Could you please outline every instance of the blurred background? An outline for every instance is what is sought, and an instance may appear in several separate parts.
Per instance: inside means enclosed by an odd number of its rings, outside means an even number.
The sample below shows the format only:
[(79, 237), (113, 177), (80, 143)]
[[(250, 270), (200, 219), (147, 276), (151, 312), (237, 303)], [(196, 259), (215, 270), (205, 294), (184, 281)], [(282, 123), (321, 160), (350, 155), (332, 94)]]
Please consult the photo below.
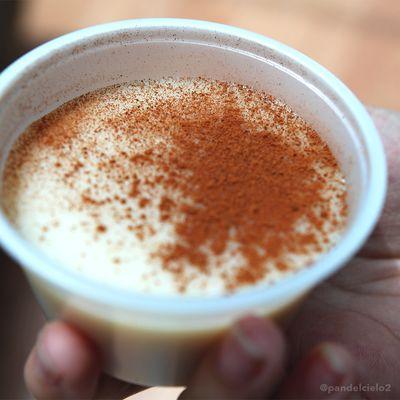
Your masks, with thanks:
[[(36, 0), (14, 1), (0, 0), (0, 70), (20, 55), (43, 42), (73, 30), (101, 23), (124, 19), (150, 17), (175, 17), (201, 19), (234, 25), (266, 35), (296, 48), (322, 64), (343, 80), (365, 104), (400, 110), (400, 0)], [(44, 319), (19, 269), (0, 249), (0, 309), (3, 323), (0, 332), (0, 399), (25, 398), (29, 396), (23, 384), (22, 371), (24, 361)], [(164, 399), (176, 397), (154, 392), (147, 399)]]
[(14, 18), (2, 16), (2, 41), (7, 48), (1, 53), (7, 55), (8, 61), (14, 56), (45, 41), (67, 32), (91, 25), (123, 19), (150, 17), (172, 17), (191, 18), (214, 21), (242, 27), (269, 36), (298, 49), (316, 60), (338, 76), (367, 104), (396, 109), (400, 109), (400, 0), (145, 0), (46, 0), (0, 1), (2, 10), (8, 8), (9, 15), (14, 14)]

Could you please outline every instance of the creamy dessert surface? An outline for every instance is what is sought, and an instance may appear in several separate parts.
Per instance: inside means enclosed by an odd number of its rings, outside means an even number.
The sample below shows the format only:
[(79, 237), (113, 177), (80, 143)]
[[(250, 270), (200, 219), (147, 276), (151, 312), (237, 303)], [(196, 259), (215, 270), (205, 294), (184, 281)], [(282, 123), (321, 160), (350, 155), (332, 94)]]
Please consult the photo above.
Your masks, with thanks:
[(108, 87), (74, 99), (31, 125), (20, 137), (10, 153), (3, 176), (2, 203), (8, 217), (21, 234), (52, 258), (92, 279), (136, 292), (180, 296), (218, 296), (260, 285), (270, 285), (310, 265), (338, 241), (347, 219), (346, 186), (343, 175), (328, 147), (311, 127), (278, 99), (245, 86), (200, 78), (190, 79), (169, 79), (134, 82)]

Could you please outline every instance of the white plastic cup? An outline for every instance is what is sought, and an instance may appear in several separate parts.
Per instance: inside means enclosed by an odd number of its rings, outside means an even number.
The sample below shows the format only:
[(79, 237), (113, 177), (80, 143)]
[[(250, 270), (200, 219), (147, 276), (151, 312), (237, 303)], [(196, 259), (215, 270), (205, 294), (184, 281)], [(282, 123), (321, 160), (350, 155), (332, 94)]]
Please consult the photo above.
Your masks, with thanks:
[(249, 312), (276, 317), (291, 309), (309, 290), (343, 266), (357, 251), (369, 235), (381, 211), (386, 191), (386, 168), (383, 147), (371, 119), (362, 105), (344, 84), (318, 64), (295, 50), (263, 36), (233, 27), (207, 22), (173, 19), (145, 19), (118, 22), (84, 29), (48, 42), (25, 55), (6, 69), (0, 76), (0, 156), (2, 169), (10, 147), (27, 125), (72, 98), (104, 86), (138, 79), (198, 76), (238, 82), (272, 94), (283, 100), (315, 128), (329, 145), (339, 162), (348, 182), (349, 219), (347, 228), (338, 244), (312, 266), (270, 287), (262, 287), (227, 297), (204, 299), (179, 299), (133, 293), (90, 280), (55, 262), (21, 237), (0, 212), (0, 242), (8, 253), (20, 263), (48, 317), (65, 319), (78, 327), (96, 342), (104, 357), (105, 371), (121, 379), (145, 385), (181, 385), (186, 383), (200, 357), (208, 346), (227, 330), (234, 320)]

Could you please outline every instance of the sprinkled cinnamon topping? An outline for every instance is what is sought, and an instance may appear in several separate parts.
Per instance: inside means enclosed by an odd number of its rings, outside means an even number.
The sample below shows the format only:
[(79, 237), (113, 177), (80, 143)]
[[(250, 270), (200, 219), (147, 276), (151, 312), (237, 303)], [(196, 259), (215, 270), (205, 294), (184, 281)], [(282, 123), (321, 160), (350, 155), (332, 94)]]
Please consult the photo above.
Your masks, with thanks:
[[(225, 294), (260, 283), (270, 284), (309, 265), (338, 240), (347, 218), (346, 188), (343, 176), (331, 151), (314, 130), (280, 100), (242, 85), (199, 78), (137, 82), (113, 86), (87, 94), (69, 102), (31, 125), (16, 143), (9, 156), (4, 176), (3, 205), (9, 217), (24, 236), (36, 243), (53, 257), (95, 278), (143, 292), (196, 295)], [(62, 244), (70, 249), (61, 251)]]

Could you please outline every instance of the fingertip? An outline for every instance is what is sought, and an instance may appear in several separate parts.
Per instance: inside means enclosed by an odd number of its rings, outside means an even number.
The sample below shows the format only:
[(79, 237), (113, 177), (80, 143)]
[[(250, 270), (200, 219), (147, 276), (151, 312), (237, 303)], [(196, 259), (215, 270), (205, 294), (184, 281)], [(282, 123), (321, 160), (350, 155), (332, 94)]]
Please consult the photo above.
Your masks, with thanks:
[(100, 373), (99, 358), (93, 345), (78, 330), (63, 322), (53, 322), (46, 325), (40, 333), (35, 347), (27, 361), (25, 371), (25, 377), (29, 388), (37, 398), (58, 397), (62, 398), (89, 397), (94, 393), (97, 381)]
[(273, 381), (282, 372), (285, 347), (283, 336), (277, 326), (271, 321), (263, 318), (252, 316), (247, 316), (237, 321), (231, 332), (221, 344), (218, 354), (217, 363), (218, 373), (228, 385), (239, 385), (248, 384), (251, 379), (256, 380), (258, 376), (262, 377), (267, 375), (268, 380)]
[(338, 379), (342, 379), (354, 375), (355, 365), (354, 359), (348, 351), (342, 346), (338, 344), (334, 343), (326, 342), (317, 347), (315, 351), (319, 356), (322, 362), (326, 363), (327, 368), (330, 370), (332, 376), (334, 376)]
[(281, 398), (312, 399), (335, 398), (344, 398), (349, 394), (338, 390), (343, 386), (353, 383), (355, 379), (356, 371), (354, 359), (348, 351), (341, 345), (334, 343), (327, 342), (319, 345), (312, 349), (295, 367), (293, 371), (285, 381), (282, 387), (284, 388), (281, 394)]
[(282, 334), (273, 322), (255, 316), (248, 316), (239, 320), (218, 346), (211, 351), (203, 361), (188, 388), (181, 398), (257, 398), (266, 395), (271, 392), (282, 375), (285, 358), (285, 342)]
[(28, 389), (36, 399), (46, 399), (61, 398), (60, 391), (60, 384), (62, 380), (62, 377), (58, 375), (55, 371), (49, 370), (41, 363), (37, 355), (36, 347), (34, 347), (29, 355), (24, 367), (24, 379)]
[(75, 328), (64, 322), (56, 321), (48, 324), (42, 331), (39, 336), (37, 344), (38, 351), (44, 362), (48, 361), (58, 371), (64, 376), (68, 376), (71, 380), (77, 379), (88, 374), (92, 375), (95, 372), (99, 373), (99, 369), (100, 359), (95, 347), (84, 335)]
[(274, 321), (257, 316), (249, 315), (237, 321), (237, 322), (234, 326), (233, 332), (235, 333), (239, 332), (239, 336), (242, 334), (252, 342), (257, 344), (261, 353), (267, 356), (275, 356), (283, 354), (286, 348), (284, 337), (281, 330)]

